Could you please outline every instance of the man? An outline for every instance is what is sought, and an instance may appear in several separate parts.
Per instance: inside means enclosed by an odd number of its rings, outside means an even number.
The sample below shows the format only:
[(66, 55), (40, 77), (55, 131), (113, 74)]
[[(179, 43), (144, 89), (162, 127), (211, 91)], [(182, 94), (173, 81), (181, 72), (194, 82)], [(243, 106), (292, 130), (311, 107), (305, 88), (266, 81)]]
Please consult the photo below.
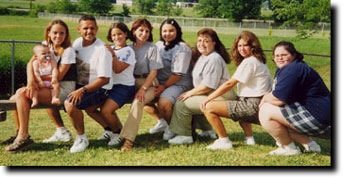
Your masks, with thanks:
[(73, 146), (70, 148), (70, 152), (73, 153), (84, 151), (88, 146), (89, 142), (84, 129), (84, 116), (82, 110), (84, 110), (99, 123), (103, 126), (104, 120), (98, 120), (102, 118), (100, 113), (96, 110), (105, 100), (108, 96), (108, 92), (112, 87), (112, 58), (111, 54), (107, 49), (104, 42), (96, 38), (96, 33), (98, 32), (98, 28), (96, 20), (93, 16), (85, 15), (80, 18), (79, 22), (78, 31), (81, 36), (73, 42), (73, 46), (77, 54), (77, 66), (78, 72), (77, 89), (69, 94), (64, 104), (71, 121), (77, 133)]

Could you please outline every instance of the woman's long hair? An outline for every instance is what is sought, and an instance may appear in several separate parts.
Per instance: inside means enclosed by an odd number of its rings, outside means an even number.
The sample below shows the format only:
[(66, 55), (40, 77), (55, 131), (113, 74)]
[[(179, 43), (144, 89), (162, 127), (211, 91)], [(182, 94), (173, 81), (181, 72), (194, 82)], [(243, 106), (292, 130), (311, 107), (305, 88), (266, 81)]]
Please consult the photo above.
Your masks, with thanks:
[(134, 33), (139, 27), (144, 26), (148, 28), (150, 32), (150, 34), (147, 40), (149, 42), (153, 42), (153, 37), (152, 32), (153, 28), (150, 22), (146, 19), (137, 19), (137, 20), (133, 22), (131, 29), (131, 33), (130, 40), (134, 42), (136, 42), (136, 37), (135, 39)]
[(232, 59), (234, 60), (236, 66), (237, 66), (243, 61), (244, 57), (240, 55), (239, 51), (238, 50), (238, 43), (241, 39), (245, 40), (252, 50), (252, 55), (254, 56), (260, 61), (265, 64), (266, 62), (266, 58), (259, 40), (255, 34), (249, 31), (242, 31), (237, 37), (234, 41), (234, 42), (231, 48)]
[(65, 22), (59, 19), (58, 19), (51, 21), (46, 28), (44, 36), (46, 43), (50, 48), (53, 47), (53, 41), (52, 43), (50, 36), (49, 38), (49, 34), (51, 30), (52, 26), (58, 24), (62, 26), (66, 29), (66, 36), (62, 44), (61, 45), (62, 49), (59, 50), (59, 56), (61, 56), (64, 50), (72, 45), (71, 43), (71, 39), (68, 26), (67, 25)]
[[(177, 22), (173, 19), (168, 19), (164, 21), (163, 21), (160, 27), (160, 40), (164, 42), (163, 43), (165, 46), (165, 50), (167, 50), (171, 49), (177, 44), (180, 42), (184, 42), (184, 40), (182, 38), (182, 32), (181, 28)], [(176, 38), (167, 45), (166, 46), (165, 41), (162, 37), (162, 29), (165, 24), (169, 24), (175, 27), (176, 31)]]

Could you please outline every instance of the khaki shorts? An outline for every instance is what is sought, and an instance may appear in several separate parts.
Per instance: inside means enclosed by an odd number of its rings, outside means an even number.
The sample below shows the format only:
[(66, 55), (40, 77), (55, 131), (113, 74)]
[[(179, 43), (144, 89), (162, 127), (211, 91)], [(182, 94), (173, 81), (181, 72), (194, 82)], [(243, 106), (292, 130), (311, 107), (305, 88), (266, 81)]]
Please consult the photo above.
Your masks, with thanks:
[(76, 86), (76, 82), (74, 81), (60, 81), (60, 91), (59, 98), (61, 102), (64, 102), (69, 93), (70, 93), (75, 90)]
[(228, 112), (233, 121), (239, 121), (251, 123), (260, 124), (258, 116), (259, 106), (259, 102), (260, 104), (261, 97), (239, 97), (237, 96), (235, 100), (232, 100), (226, 101)]

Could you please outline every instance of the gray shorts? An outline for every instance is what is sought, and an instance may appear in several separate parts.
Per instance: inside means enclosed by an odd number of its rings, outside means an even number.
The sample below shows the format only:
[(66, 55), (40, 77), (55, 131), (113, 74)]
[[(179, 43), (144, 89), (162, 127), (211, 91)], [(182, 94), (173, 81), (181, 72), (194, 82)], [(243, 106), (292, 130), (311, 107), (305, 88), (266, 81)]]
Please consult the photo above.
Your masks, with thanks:
[(234, 100), (230, 100), (226, 101), (228, 112), (230, 116), (233, 121), (239, 121), (251, 123), (260, 124), (258, 116), (259, 106), (259, 102), (260, 104), (261, 97), (239, 97), (237, 96)]
[(65, 101), (65, 100), (69, 93), (70, 93), (75, 90), (76, 86), (76, 82), (74, 81), (60, 81), (60, 91), (59, 98), (61, 102)]
[(175, 103), (178, 96), (184, 92), (190, 89), (188, 88), (190, 87), (188, 87), (181, 85), (173, 85), (169, 87), (164, 90), (160, 96), (161, 98), (165, 98), (170, 100), (172, 103), (173, 104)]

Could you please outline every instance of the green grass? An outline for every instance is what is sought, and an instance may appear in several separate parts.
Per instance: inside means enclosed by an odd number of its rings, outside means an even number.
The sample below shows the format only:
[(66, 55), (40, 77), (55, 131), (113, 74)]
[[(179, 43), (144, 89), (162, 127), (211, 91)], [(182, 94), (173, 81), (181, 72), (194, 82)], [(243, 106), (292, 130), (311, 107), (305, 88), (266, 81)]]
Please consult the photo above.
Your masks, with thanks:
[[(258, 145), (250, 147), (244, 145), (243, 133), (238, 124), (228, 119), (223, 119), (230, 138), (233, 142), (234, 149), (226, 151), (212, 151), (204, 150), (206, 146), (214, 141), (200, 137), (193, 145), (172, 146), (161, 140), (162, 134), (151, 135), (147, 131), (157, 122), (146, 114), (141, 122), (140, 128), (133, 151), (125, 153), (115, 148), (108, 147), (106, 141), (102, 142), (95, 140), (104, 130), (89, 117), (85, 116), (86, 132), (90, 140), (90, 146), (86, 151), (76, 154), (68, 153), (73, 142), (48, 144), (41, 143), (42, 140), (52, 135), (54, 131), (54, 126), (47, 116), (45, 110), (32, 110), (30, 118), (30, 134), (36, 143), (32, 145), (29, 151), (16, 154), (9, 154), (3, 150), (4, 145), (0, 145), (0, 165), (5, 166), (307, 166), (331, 166), (333, 161), (332, 154), (331, 141), (315, 138), (322, 148), (322, 154), (306, 154), (290, 157), (273, 157), (265, 155), (275, 148), (273, 139), (259, 126), (253, 125), (256, 141)], [(43, 30), (51, 19), (43, 19), (13, 16), (0, 16), (0, 40), (36, 40), (41, 41), (43, 37)], [(288, 37), (259, 36), (264, 49), (271, 50), (274, 44), (281, 40), (291, 40), (301, 52), (309, 53), (330, 54), (331, 44), (329, 39), (322, 38), (300, 39)], [(319, 72), (329, 88), (331, 83), (331, 71), (330, 58), (305, 56), (307, 62)], [(0, 123), (0, 142), (14, 134), (14, 125), (12, 113), (8, 110), (7, 121)], [(221, 40), (229, 49), (235, 35), (225, 34), (219, 34)], [(184, 38), (192, 47), (196, 41), (196, 32), (184, 32)], [(127, 117), (130, 106), (126, 105), (117, 112), (123, 123)], [(76, 22), (67, 22), (73, 39), (80, 35), (76, 32)], [(105, 41), (108, 25), (100, 25), (98, 37)], [(62, 110), (61, 114), (67, 127), (75, 135), (74, 129), (66, 114)], [(271, 58), (271, 53), (267, 52), (268, 64), (271, 74), (276, 70)], [(153, 32), (155, 41), (159, 40), (159, 30), (155, 28)], [(231, 63), (229, 67), (232, 74), (235, 68)]]

